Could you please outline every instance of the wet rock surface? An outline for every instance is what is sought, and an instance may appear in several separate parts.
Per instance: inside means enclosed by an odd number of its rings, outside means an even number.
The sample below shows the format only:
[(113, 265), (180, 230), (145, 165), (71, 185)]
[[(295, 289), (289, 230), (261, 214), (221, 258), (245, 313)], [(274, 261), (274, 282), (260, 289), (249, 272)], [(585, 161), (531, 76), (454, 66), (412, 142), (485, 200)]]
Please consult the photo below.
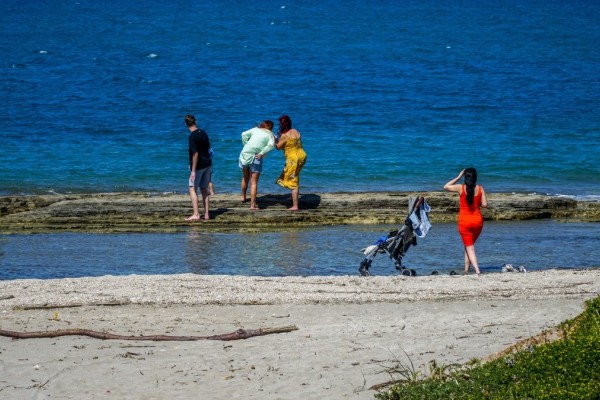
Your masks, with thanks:
[[(191, 227), (204, 230), (223, 231), (251, 231), (287, 229), (295, 227), (354, 224), (400, 224), (406, 217), (409, 197), (419, 195), (425, 197), (432, 208), (430, 215), (431, 222), (448, 222), (456, 220), (458, 209), (458, 197), (455, 193), (433, 192), (378, 192), (312, 193), (302, 194), (300, 198), (301, 211), (293, 212), (286, 210), (290, 205), (289, 195), (261, 195), (258, 199), (259, 211), (249, 211), (249, 203), (242, 203), (238, 194), (218, 194), (210, 197), (211, 220), (189, 222), (184, 219), (191, 214), (191, 203), (188, 196), (183, 194), (156, 194), (131, 192), (124, 193), (74, 194), (70, 195), (8, 196), (0, 197), (0, 233), (31, 233), (73, 231), (100, 232), (170, 232), (187, 230)], [(578, 201), (563, 197), (532, 194), (495, 193), (488, 195), (489, 208), (483, 210), (485, 220), (524, 220), (550, 218), (564, 220), (600, 222), (600, 202)]]

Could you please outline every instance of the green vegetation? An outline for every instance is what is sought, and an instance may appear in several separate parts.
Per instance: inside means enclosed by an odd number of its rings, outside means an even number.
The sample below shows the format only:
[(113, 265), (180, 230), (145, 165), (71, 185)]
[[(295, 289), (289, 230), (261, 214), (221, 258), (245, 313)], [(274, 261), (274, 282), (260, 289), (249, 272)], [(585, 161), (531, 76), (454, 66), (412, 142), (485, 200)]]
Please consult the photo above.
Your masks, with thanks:
[(600, 296), (586, 302), (586, 308), (583, 313), (574, 319), (563, 322), (558, 328), (558, 332), (562, 334), (560, 339), (538, 345), (529, 345), (522, 349), (482, 365), (476, 361), (459, 368), (439, 366), (432, 362), (430, 377), (419, 381), (412, 365), (408, 367), (399, 366), (387, 371), (399, 378), (394, 386), (384, 392), (376, 394), (376, 399), (383, 400), (440, 399), (600, 399)]

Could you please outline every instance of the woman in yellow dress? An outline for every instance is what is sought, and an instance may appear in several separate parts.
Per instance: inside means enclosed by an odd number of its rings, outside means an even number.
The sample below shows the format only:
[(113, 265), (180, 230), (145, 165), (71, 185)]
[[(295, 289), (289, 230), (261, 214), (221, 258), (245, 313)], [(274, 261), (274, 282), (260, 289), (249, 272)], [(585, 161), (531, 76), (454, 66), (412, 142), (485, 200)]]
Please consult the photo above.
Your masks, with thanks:
[(284, 169), (276, 183), (285, 188), (291, 189), (292, 205), (288, 210), (293, 211), (299, 210), (298, 202), (299, 194), (299, 175), (306, 161), (306, 154), (302, 147), (301, 136), (297, 130), (292, 128), (292, 122), (289, 116), (284, 115), (279, 118), (279, 139), (275, 146), (279, 150), (283, 149), (286, 161)]

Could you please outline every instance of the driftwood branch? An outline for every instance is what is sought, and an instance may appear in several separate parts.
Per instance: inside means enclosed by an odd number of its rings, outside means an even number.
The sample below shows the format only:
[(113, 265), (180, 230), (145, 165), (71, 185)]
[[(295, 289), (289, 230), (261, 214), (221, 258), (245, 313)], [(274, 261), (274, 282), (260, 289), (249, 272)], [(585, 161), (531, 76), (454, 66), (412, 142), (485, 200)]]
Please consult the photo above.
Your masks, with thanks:
[(19, 310), (38, 310), (64, 308), (73, 308), (87, 306), (119, 306), (128, 305), (132, 303), (126, 300), (124, 301), (98, 302), (97, 303), (65, 304), (48, 304), (38, 305), (20, 306), (16, 306), (12, 309)]
[(121, 335), (85, 329), (70, 329), (51, 331), (23, 332), (18, 332), (0, 329), (0, 336), (4, 336), (19, 339), (42, 338), (52, 338), (62, 336), (87, 336), (98, 339), (107, 340), (135, 340), (158, 341), (186, 341), (209, 340), (215, 340), (228, 341), (246, 339), (251, 337), (260, 336), (271, 334), (284, 333), (299, 330), (295, 325), (281, 327), (253, 329), (239, 329), (234, 332), (223, 334), (208, 336), (175, 336), (163, 335), (133, 336)]

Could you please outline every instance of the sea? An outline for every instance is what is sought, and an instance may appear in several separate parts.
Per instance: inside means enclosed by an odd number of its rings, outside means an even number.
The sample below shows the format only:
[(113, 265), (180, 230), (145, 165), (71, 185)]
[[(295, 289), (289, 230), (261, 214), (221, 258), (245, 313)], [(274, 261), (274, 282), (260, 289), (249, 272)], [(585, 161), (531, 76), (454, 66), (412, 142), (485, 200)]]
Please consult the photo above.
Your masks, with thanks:
[[(390, 0), (224, 1), (148, 0), (140, 3), (109, 0), (3, 0), (0, 4), (0, 195), (15, 195), (117, 192), (186, 193), (188, 173), (187, 134), (183, 116), (193, 114), (209, 135), (214, 152), (213, 180), (217, 194), (239, 192), (240, 176), (237, 159), (242, 146), (240, 134), (265, 119), (274, 120), (286, 113), (301, 133), (308, 160), (301, 176), (301, 193), (439, 190), (464, 167), (475, 167), (487, 192), (539, 193), (600, 202), (600, 3), (596, 1), (525, 0), (489, 1)], [(277, 233), (205, 233), (196, 229), (174, 234), (79, 234), (0, 235), (0, 279), (48, 278), (110, 274), (183, 273), (281, 276), (355, 274), (362, 257), (361, 250), (393, 227), (385, 226), (329, 227), (302, 229), (291, 226)], [(600, 266), (599, 224), (535, 220), (531, 222), (487, 223), (477, 248), (483, 271), (498, 272), (504, 263), (525, 264), (530, 270)], [(438, 224), (405, 259), (424, 274), (462, 269), (462, 249), (454, 224)], [(287, 193), (274, 183), (284, 164), (283, 154), (274, 150), (266, 158), (258, 193)], [(397, 274), (387, 256), (381, 254), (381, 267), (373, 267), (375, 274)]]

